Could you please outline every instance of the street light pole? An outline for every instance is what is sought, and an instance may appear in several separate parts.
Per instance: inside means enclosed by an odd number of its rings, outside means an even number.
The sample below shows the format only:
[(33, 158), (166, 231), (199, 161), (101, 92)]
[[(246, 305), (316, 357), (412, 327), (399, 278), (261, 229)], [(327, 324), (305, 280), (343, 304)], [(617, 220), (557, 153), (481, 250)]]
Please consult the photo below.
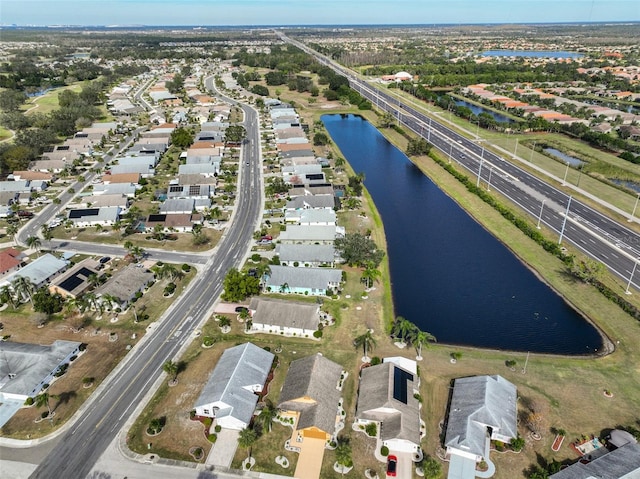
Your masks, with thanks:
[(515, 145), (514, 154), (514, 158), (517, 157), (518, 142), (519, 140), (520, 139), (516, 138)]
[(541, 207), (538, 218), (537, 225), (537, 229), (540, 229), (541, 218), (542, 216), (543, 210), (546, 200), (545, 198), (542, 202)]
[(482, 157), (480, 162), (478, 174), (476, 185), (476, 187), (479, 187), (480, 180), (481, 176), (481, 172), (483, 163), (483, 159)]
[(563, 180), (562, 182), (562, 186), (565, 186), (566, 184), (566, 180), (568, 173), (569, 165), (568, 161), (566, 164), (566, 168)]
[(534, 140), (533, 148), (532, 146), (530, 157), (530, 163), (532, 163), (533, 154), (535, 151), (536, 142)]
[(563, 237), (566, 224), (569, 212), (570, 204), (571, 204), (572, 196), (570, 196), (568, 202), (567, 207), (564, 218), (558, 244), (561, 244), (562, 242)]
[(427, 142), (428, 140), (430, 143), (430, 139), (432, 127), (432, 119), (433, 118), (429, 117), (429, 126)]
[(454, 143), (450, 142), (450, 146), (449, 159), (449, 163), (451, 163), (452, 155), (453, 144)]
[(638, 264), (638, 260), (636, 259), (635, 259), (633, 268), (630, 276), (628, 281), (626, 289), (625, 294), (630, 295), (632, 294), (630, 290), (631, 283)]
[(488, 182), (487, 191), (490, 191), (491, 182), (492, 168), (490, 168), (489, 176), (488, 178)]
[(638, 206), (638, 202), (640, 199), (640, 194), (639, 192), (631, 215), (631, 217), (626, 221), (631, 222), (633, 221), (637, 206)]

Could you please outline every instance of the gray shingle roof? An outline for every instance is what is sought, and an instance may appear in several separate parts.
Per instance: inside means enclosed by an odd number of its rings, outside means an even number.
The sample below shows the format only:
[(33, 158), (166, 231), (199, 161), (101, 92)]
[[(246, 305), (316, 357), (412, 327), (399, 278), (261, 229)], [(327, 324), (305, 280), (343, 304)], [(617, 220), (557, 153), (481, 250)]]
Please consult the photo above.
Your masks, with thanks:
[(303, 264), (306, 262), (325, 262), (329, 263), (335, 261), (335, 250), (334, 246), (330, 245), (300, 244), (279, 244), (277, 251), (279, 255), (280, 261), (291, 262), (297, 261)]
[(312, 196), (306, 195), (308, 196), (298, 196), (287, 202), (285, 209), (297, 209), (320, 208), (334, 208), (335, 204), (335, 198), (331, 195), (316, 195)]
[(286, 231), (281, 232), (278, 240), (282, 241), (334, 241), (336, 237), (336, 226), (328, 225), (288, 225)]
[(253, 322), (259, 324), (300, 328), (314, 330), (318, 329), (319, 319), (319, 305), (315, 303), (306, 303), (265, 298), (253, 297), (250, 303), (249, 310), (255, 311), (252, 318)]
[(484, 456), (487, 433), (487, 426), (497, 429), (502, 436), (517, 437), (517, 429), (516, 416), (517, 412), (516, 399), (516, 387), (510, 382), (498, 375), (492, 376), (478, 376), (462, 378), (454, 380), (454, 387), (449, 412), (448, 422), (445, 439), (445, 445), (472, 453), (478, 456)]
[(338, 269), (322, 268), (301, 268), (278, 266), (271, 266), (271, 274), (267, 280), (267, 286), (278, 288), (284, 284), (288, 284), (289, 288), (326, 289), (330, 283), (339, 283), (342, 278), (342, 271)]
[[(63, 360), (78, 348), (82, 343), (62, 340), (58, 340), (49, 345), (44, 345), (10, 342), (0, 342), (0, 392), (30, 396), (39, 392), (34, 390), (44, 379), (58, 368)], [(10, 380), (9, 374), (13, 376)]]
[(96, 290), (96, 295), (104, 295), (108, 294), (113, 296), (123, 302), (130, 300), (134, 294), (154, 279), (154, 274), (144, 268), (137, 267), (135, 264), (129, 264), (127, 267), (119, 271), (105, 284), (100, 287)]
[(624, 446), (597, 458), (588, 464), (576, 463), (565, 469), (549, 477), (549, 479), (633, 479), (640, 478), (640, 444), (628, 444)]
[(255, 385), (263, 386), (268, 376), (274, 358), (273, 354), (250, 343), (246, 343), (228, 349), (224, 351), (195, 404), (195, 407), (201, 407), (217, 402), (223, 402), (231, 407), (221, 414), (230, 415), (248, 424), (255, 409), (258, 397), (250, 388)]
[[(361, 419), (377, 421), (381, 422), (380, 431), (380, 436), (383, 441), (394, 439), (400, 439), (410, 441), (417, 445), (420, 445), (420, 421), (418, 400), (413, 396), (414, 382), (409, 376), (414, 376), (393, 362), (385, 362), (378, 365), (368, 367), (362, 370), (359, 389), (356, 416)], [(406, 403), (395, 398), (395, 387), (406, 388)], [(395, 378), (396, 370), (403, 374), (406, 380), (404, 383), (396, 384)]]
[(281, 392), (278, 406), (281, 410), (296, 411), (300, 413), (297, 429), (303, 429), (311, 427), (315, 427), (329, 434), (334, 432), (341, 393), (337, 388), (343, 369), (340, 365), (317, 353), (311, 356), (293, 361), (290, 366)]

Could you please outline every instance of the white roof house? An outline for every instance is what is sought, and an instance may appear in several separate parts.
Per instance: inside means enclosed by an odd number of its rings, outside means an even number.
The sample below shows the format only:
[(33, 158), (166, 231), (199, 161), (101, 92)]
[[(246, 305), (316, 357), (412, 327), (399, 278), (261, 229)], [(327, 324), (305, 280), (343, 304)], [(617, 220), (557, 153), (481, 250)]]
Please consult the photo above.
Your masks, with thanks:
[(79, 352), (80, 342), (57, 340), (50, 345), (42, 345), (4, 341), (0, 342), (0, 386), (0, 403), (3, 398), (14, 398), (24, 400), (28, 397), (32, 397), (38, 394), (44, 384), (50, 382), (60, 366), (69, 362), (70, 357)]
[(291, 293), (315, 296), (319, 296), (331, 294), (331, 290), (335, 290), (339, 287), (342, 280), (342, 271), (338, 269), (322, 268), (299, 268), (274, 265), (270, 267), (271, 272), (266, 278), (266, 285), (267, 291), (286, 294)]
[(315, 195), (311, 196), (298, 196), (287, 202), (285, 206), (286, 210), (318, 209), (327, 209), (332, 210), (335, 206), (335, 200), (333, 196), (329, 195)]
[(23, 277), (27, 278), (38, 288), (48, 282), (66, 269), (68, 265), (68, 261), (60, 259), (48, 253), (46, 253), (20, 269), (4, 277), (0, 283), (0, 286), (11, 283), (18, 277)]
[(73, 222), (75, 227), (83, 227), (99, 225), (102, 226), (106, 226), (113, 225), (116, 221), (117, 223), (121, 210), (120, 206), (106, 206), (108, 207), (93, 208), (75, 209), (69, 210), (68, 219)]
[(280, 233), (279, 240), (283, 243), (298, 243), (303, 244), (305, 243), (332, 244), (338, 236), (337, 227), (323, 225), (323, 226), (289, 225), (286, 230)]
[(106, 194), (109, 195), (119, 194), (124, 195), (131, 198), (135, 196), (135, 193), (138, 188), (135, 184), (131, 183), (111, 183), (107, 184), (103, 183), (99, 183), (94, 185), (93, 186), (93, 194), (96, 195)]
[(285, 221), (295, 223), (300, 225), (317, 226), (336, 226), (336, 214), (334, 210), (330, 209), (303, 209), (301, 210), (287, 210), (285, 213)]
[(196, 415), (206, 417), (215, 418), (217, 424), (224, 428), (239, 430), (247, 427), (253, 415), (258, 399), (258, 393), (262, 392), (274, 358), (273, 354), (250, 343), (245, 343), (228, 349), (224, 351), (195, 404)]
[(515, 385), (498, 375), (489, 376), (485, 375), (455, 379), (450, 406), (444, 443), (448, 454), (460, 456), (477, 461), (489, 459), (486, 455), (488, 441), (493, 439), (506, 443), (517, 437), (517, 393)]

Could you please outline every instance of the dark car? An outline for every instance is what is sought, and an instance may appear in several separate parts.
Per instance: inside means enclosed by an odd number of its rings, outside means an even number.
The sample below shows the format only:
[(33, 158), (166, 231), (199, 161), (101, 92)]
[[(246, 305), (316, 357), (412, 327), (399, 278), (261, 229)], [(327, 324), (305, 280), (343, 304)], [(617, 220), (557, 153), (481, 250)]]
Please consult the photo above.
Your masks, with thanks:
[(241, 306), (237, 306), (235, 309), (236, 314), (237, 313), (248, 312), (248, 309), (245, 307)]
[(100, 258), (99, 262), (100, 264), (104, 264), (110, 261), (111, 259), (111, 258), (107, 256), (103, 256), (105, 257)]
[(394, 455), (389, 455), (387, 461), (387, 470), (386, 475), (389, 477), (395, 477), (396, 475), (397, 461), (397, 457)]

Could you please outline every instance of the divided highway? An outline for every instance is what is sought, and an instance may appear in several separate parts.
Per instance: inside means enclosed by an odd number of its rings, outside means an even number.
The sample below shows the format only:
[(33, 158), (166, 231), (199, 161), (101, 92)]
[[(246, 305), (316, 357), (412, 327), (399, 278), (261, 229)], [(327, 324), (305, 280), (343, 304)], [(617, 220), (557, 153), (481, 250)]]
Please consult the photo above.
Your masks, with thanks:
[[(183, 345), (193, 340), (193, 332), (208, 313), (221, 293), (225, 274), (231, 268), (241, 266), (249, 247), (262, 210), (261, 160), (258, 116), (255, 109), (239, 104), (245, 115), (244, 125), (247, 131), (247, 146), (243, 148), (240, 169), (239, 187), (235, 212), (232, 223), (205, 265), (199, 267), (198, 275), (141, 343), (128, 353), (122, 364), (111, 374), (91, 397), (81, 418), (68, 429), (60, 441), (32, 474), (32, 478), (53, 478), (78, 479), (86, 477), (100, 456), (124, 425), (134, 409), (162, 373), (162, 363), (174, 358)], [(207, 78), (207, 86), (213, 90), (212, 80)], [(237, 103), (230, 99), (224, 99), (232, 103)]]
[(618, 276), (626, 283), (638, 287), (640, 280), (634, 276), (637, 264), (640, 260), (640, 235), (627, 227), (574, 198), (550, 184), (536, 177), (504, 158), (488, 150), (478, 141), (471, 140), (386, 92), (373, 87), (349, 70), (339, 65), (300, 42), (288, 38), (281, 32), (275, 32), (284, 41), (291, 43), (312, 55), (320, 62), (348, 78), (351, 87), (377, 107), (394, 115), (400, 123), (431, 143), (438, 149), (465, 168), (476, 178), (477, 184), (498, 191), (532, 215), (538, 224), (544, 224), (559, 234), (559, 242), (568, 241), (588, 255), (606, 265), (608, 269)]

